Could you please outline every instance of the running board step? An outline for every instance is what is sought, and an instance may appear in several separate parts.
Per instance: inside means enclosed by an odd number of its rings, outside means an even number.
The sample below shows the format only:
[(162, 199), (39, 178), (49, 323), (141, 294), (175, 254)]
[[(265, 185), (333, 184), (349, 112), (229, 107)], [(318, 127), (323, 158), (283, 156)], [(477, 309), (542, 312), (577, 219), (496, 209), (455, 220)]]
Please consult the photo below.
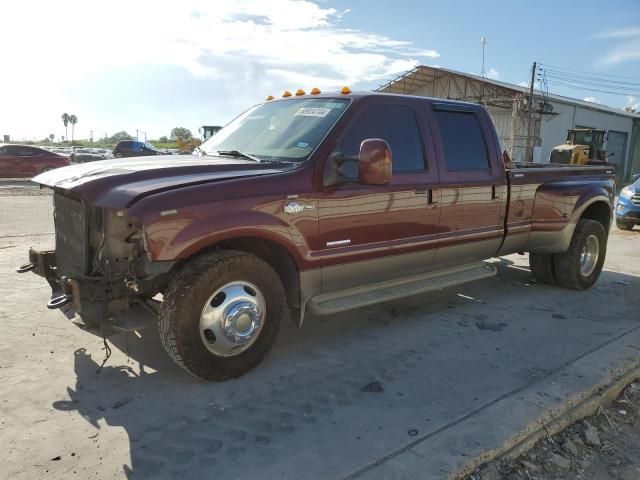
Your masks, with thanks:
[(389, 281), (381, 282), (336, 292), (321, 294), (311, 298), (308, 304), (308, 310), (317, 315), (326, 315), (422, 293), (494, 276), (497, 272), (496, 267), (492, 264), (484, 262), (469, 264)]

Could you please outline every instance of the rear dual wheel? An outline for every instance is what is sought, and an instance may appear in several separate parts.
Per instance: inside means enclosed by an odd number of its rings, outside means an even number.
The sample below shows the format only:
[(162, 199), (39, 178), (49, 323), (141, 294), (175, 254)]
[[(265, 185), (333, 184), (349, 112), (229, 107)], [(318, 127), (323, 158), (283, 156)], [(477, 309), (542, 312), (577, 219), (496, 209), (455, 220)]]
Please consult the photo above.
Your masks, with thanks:
[(577, 290), (583, 290), (591, 287), (597, 280), (602, 270), (606, 254), (607, 236), (604, 228), (600, 222), (587, 219), (581, 219), (576, 226), (574, 233), (567, 251), (555, 254), (529, 253), (529, 260), (532, 273), (535, 279), (541, 282), (551, 284), (558, 284), (564, 287)]

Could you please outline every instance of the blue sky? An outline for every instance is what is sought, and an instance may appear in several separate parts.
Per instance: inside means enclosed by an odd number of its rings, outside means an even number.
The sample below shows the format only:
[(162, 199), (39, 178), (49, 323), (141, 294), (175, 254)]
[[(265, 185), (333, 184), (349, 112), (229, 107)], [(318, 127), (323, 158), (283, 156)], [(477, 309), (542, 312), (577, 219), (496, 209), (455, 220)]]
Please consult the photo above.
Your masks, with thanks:
[[(512, 83), (527, 82), (532, 61), (595, 73), (630, 77), (630, 82), (640, 83), (640, 1), (562, 1), (410, 1), (378, 2), (359, 0), (244, 0), (230, 1), (184, 0), (180, 2), (152, 1), (10, 0), (3, 8), (4, 25), (0, 32), (0, 48), (5, 68), (0, 76), (0, 134), (32, 138), (65, 134), (60, 118), (62, 112), (75, 113), (79, 118), (75, 138), (87, 138), (92, 129), (96, 138), (120, 130), (147, 132), (149, 139), (168, 134), (173, 126), (186, 126), (196, 132), (200, 124), (224, 124), (243, 109), (285, 89), (320, 87), (327, 91), (347, 84), (356, 89), (371, 89), (417, 64), (428, 64), (478, 74), (481, 68), (481, 36), (487, 37), (485, 68), (493, 78)], [(640, 95), (623, 96), (551, 86), (551, 92), (619, 107), (640, 104)]]

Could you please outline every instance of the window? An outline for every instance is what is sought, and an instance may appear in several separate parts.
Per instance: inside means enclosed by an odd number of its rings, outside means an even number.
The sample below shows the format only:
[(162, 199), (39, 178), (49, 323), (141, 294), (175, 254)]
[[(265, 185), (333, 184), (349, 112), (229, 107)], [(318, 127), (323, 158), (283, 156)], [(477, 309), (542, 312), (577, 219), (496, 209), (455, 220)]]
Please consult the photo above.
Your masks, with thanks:
[(215, 156), (218, 151), (238, 150), (264, 159), (272, 159), (301, 162), (308, 158), (347, 108), (350, 100), (343, 98), (303, 98), (280, 101), (276, 100), (261, 104), (250, 109), (238, 117), (201, 145), (200, 150)]
[[(371, 138), (379, 138), (384, 140), (389, 144), (392, 156), (394, 172), (426, 170), (421, 137), (414, 111), (411, 107), (399, 105), (382, 105), (373, 105), (366, 107), (353, 123), (348, 127), (334, 151), (352, 157), (358, 157), (360, 146), (363, 140)], [(357, 166), (354, 162), (350, 162), (355, 168), (355, 176), (357, 176)], [(347, 172), (350, 177), (353, 172)]]
[(479, 123), (474, 113), (453, 111), (435, 110), (435, 114), (442, 144), (446, 169), (451, 172), (460, 171), (477, 171), (488, 170), (489, 163), (486, 145)]

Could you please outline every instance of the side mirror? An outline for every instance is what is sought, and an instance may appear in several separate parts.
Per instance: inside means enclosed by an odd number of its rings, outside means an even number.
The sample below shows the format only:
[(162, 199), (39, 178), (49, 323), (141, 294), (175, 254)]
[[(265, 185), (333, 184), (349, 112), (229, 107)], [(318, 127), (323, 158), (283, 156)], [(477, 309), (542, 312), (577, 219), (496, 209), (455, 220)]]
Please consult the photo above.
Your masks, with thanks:
[(391, 150), (387, 142), (381, 139), (366, 139), (361, 143), (358, 164), (358, 180), (360, 184), (367, 185), (385, 185), (390, 182), (392, 174), (392, 159)]

